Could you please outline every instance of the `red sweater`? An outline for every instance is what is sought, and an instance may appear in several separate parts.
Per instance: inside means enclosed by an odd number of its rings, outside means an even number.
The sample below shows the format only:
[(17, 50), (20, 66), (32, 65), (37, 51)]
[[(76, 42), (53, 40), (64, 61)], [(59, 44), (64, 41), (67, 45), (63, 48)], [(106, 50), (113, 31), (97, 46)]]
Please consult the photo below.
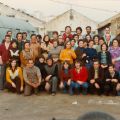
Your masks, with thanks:
[(0, 55), (2, 58), (3, 64), (5, 64), (9, 61), (10, 55), (9, 56), (9, 51), (11, 47), (11, 44), (8, 49), (8, 51), (6, 48), (4, 43), (0, 45)]
[(71, 78), (70, 74), (70, 70), (68, 70), (68, 74), (65, 73), (64, 70), (61, 70), (60, 73), (60, 80), (63, 81), (69, 81), (67, 80)]
[(74, 67), (71, 71), (71, 80), (75, 81), (79, 81), (86, 82), (88, 78), (88, 72), (86, 68), (87, 67), (82, 67), (82, 68), (78, 74), (76, 70)]
[(67, 37), (70, 39), (74, 38), (73, 37), (72, 33), (71, 35), (70, 33), (68, 37), (65, 32), (63, 35), (63, 40), (65, 41)]

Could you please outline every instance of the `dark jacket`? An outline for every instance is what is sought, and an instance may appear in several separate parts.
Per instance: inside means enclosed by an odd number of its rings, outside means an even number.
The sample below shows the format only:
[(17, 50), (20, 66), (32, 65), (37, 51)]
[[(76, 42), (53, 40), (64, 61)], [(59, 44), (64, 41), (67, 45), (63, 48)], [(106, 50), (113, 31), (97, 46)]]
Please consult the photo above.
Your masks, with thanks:
[[(111, 55), (109, 51), (107, 51), (106, 54), (106, 60), (108, 65), (112, 63), (111, 60)], [(103, 52), (99, 52), (98, 54), (98, 58), (100, 62), (101, 65), (101, 53)]]

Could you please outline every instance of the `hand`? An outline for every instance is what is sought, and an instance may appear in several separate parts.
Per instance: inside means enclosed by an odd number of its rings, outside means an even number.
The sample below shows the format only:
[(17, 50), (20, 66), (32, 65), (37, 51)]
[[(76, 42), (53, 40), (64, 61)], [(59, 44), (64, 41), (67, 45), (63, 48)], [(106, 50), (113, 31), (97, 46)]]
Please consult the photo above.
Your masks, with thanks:
[(98, 89), (101, 87), (97, 84), (99, 83), (95, 83), (95, 87)]
[(78, 84), (82, 85), (84, 83), (81, 81), (77, 81)]
[(116, 79), (112, 79), (112, 82), (116, 82), (117, 84), (118, 80)]
[(112, 63), (115, 64), (116, 60), (115, 62), (115, 59), (112, 59)]
[(95, 83), (95, 80), (93, 79), (91, 80), (90, 81), (91, 84)]
[(82, 58), (86, 56), (85, 52), (82, 56)]
[(16, 88), (15, 82), (14, 84), (12, 81), (12, 87), (15, 88)]
[(21, 86), (20, 90), (22, 93), (23, 89), (23, 86)]
[(64, 88), (64, 85), (62, 81), (59, 86), (60, 88)]
[(70, 87), (71, 81), (71, 79), (69, 79), (67, 83)]
[(50, 75), (46, 77), (45, 80), (46, 81), (48, 82), (50, 79), (50, 77), (53, 75)]
[(106, 83), (107, 82), (111, 81), (111, 79), (106, 79)]

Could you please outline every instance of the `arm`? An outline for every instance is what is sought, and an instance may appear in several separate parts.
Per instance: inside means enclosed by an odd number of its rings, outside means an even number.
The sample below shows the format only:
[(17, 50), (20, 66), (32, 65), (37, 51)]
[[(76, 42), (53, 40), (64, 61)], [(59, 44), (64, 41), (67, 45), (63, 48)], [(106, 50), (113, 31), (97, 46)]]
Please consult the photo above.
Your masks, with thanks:
[(8, 68), (7, 67), (6, 74), (6, 81), (10, 83), (11, 85), (13, 83), (11, 79), (10, 80), (10, 75), (8, 70), (10, 69)]

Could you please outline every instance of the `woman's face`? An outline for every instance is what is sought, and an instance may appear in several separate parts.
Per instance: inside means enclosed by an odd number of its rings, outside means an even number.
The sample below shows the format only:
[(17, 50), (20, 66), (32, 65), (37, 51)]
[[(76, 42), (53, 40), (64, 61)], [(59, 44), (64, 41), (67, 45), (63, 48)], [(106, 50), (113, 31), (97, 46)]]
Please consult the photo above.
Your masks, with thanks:
[(11, 62), (11, 66), (14, 67), (16, 66), (16, 60), (14, 60)]
[(99, 41), (98, 37), (95, 37), (94, 42), (98, 44)]
[(46, 36), (45, 38), (45, 42), (48, 42), (49, 40), (49, 36)]
[(119, 45), (117, 40), (114, 40), (113, 43), (113, 47), (118, 47), (118, 45)]
[(69, 41), (66, 45), (66, 48), (69, 49), (71, 48), (71, 43)]
[(28, 43), (25, 44), (25, 49), (30, 49), (30, 44)]
[(76, 61), (75, 66), (77, 69), (80, 68), (80, 64), (81, 63), (77, 62)]
[(64, 69), (68, 69), (69, 66), (66, 62), (64, 65)]
[(73, 39), (71, 42), (71, 46), (74, 46), (75, 45), (75, 41)]
[(40, 63), (44, 63), (44, 58), (41, 58), (39, 59)]
[(12, 42), (12, 47), (15, 48), (17, 48), (17, 44), (14, 42), (13, 44)]
[(107, 47), (104, 43), (102, 46), (102, 51), (106, 51), (107, 49)]
[(104, 40), (100, 39), (99, 41), (99, 45), (102, 45), (104, 42)]

